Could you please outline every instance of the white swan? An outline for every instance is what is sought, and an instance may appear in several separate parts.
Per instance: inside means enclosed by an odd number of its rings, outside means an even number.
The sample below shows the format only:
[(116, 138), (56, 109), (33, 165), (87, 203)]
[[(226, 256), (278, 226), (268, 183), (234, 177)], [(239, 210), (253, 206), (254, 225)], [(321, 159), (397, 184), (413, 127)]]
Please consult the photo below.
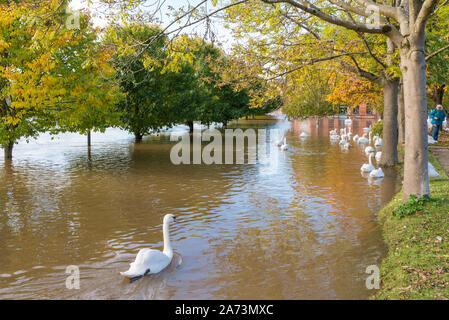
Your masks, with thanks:
[(352, 138), (353, 134), (351, 131), (351, 129), (349, 129), (349, 132), (347, 134), (349, 140)]
[(281, 139), (276, 142), (276, 146), (279, 147), (283, 146), (282, 145), (284, 136), (282, 136)]
[(377, 152), (375, 156), (376, 162), (380, 162), (382, 153), (380, 150), (379, 152)]
[(383, 178), (384, 176), (384, 174), (381, 168), (379, 167), (380, 168), (371, 171), (370, 173), (370, 177), (377, 178)]
[(358, 142), (359, 138), (358, 134), (357, 134), (353, 137), (353, 141), (355, 142)]
[(365, 154), (368, 155), (371, 153), (374, 153), (375, 151), (375, 149), (373, 147), (369, 146), (368, 145), (365, 149)]
[(284, 136), (284, 142), (280, 149), (283, 151), (284, 151), (288, 150), (288, 146), (286, 142), (286, 138)]
[(433, 144), (437, 142), (438, 141), (434, 140), (432, 136), (428, 135), (428, 144)]
[(169, 236), (169, 224), (176, 221), (176, 217), (172, 214), (168, 214), (164, 216), (163, 223), (163, 231), (164, 247), (163, 251), (146, 248), (139, 251), (134, 262), (130, 263), (130, 267), (128, 271), (119, 273), (122, 275), (132, 279), (131, 281), (135, 280), (147, 274), (153, 274), (158, 273), (169, 265), (173, 256), (173, 251)]
[(440, 174), (438, 173), (430, 162), (428, 162), (428, 174), (429, 178), (435, 178), (440, 177)]
[(369, 158), (369, 162), (368, 164), (366, 163), (362, 165), (361, 170), (363, 172), (367, 172), (367, 173), (372, 171), (376, 168), (372, 165), (372, 159), (373, 155), (374, 154), (370, 153)]
[(375, 148), (376, 147), (380, 147), (382, 146), (382, 142), (383, 142), (382, 138), (378, 137), (377, 138), (374, 143)]
[(340, 136), (338, 135), (331, 135), (330, 138), (331, 141), (338, 141), (340, 138)]
[(308, 136), (306, 132), (302, 132), (300, 135), (301, 138), (307, 138)]
[(367, 136), (366, 132), (362, 137), (358, 139), (358, 143), (361, 144), (365, 144), (369, 143), (369, 141), (367, 137)]
[(350, 143), (345, 139), (343, 144), (341, 144), (341, 147), (346, 150), (348, 150), (352, 147), (351, 143)]

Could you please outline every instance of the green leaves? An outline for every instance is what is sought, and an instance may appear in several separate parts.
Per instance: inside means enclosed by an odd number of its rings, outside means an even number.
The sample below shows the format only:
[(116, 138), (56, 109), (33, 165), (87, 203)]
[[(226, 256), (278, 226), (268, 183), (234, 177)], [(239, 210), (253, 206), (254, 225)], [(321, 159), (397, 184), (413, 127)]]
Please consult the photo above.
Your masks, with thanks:
[[(65, 23), (69, 15), (66, 10), (67, 4), (59, 1), (47, 1), (31, 7), (23, 2), (3, 6), (0, 11), (0, 145), (7, 145), (24, 137), (33, 137), (44, 131), (55, 133), (62, 131), (73, 131), (83, 133), (96, 128), (101, 129), (109, 126), (112, 115), (110, 108), (120, 94), (116, 85), (110, 81), (114, 70), (108, 65), (109, 52), (97, 43), (97, 31), (92, 27), (89, 15), (81, 14), (78, 28), (68, 29)], [(51, 15), (51, 19), (33, 18)], [(10, 99), (11, 104), (1, 103)]]
[(424, 195), (423, 197), (419, 198), (418, 198), (414, 195), (410, 195), (410, 197), (408, 201), (400, 204), (392, 211), (392, 214), (398, 218), (403, 218), (403, 217), (412, 215), (416, 213), (424, 210), (424, 207), (425, 203), (431, 201), (429, 195)]

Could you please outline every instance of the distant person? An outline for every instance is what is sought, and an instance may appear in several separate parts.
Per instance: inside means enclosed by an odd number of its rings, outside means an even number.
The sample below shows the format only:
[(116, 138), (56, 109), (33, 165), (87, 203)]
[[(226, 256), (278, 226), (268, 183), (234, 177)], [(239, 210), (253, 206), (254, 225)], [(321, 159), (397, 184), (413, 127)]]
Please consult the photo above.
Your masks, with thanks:
[(437, 105), (436, 107), (429, 115), (433, 129), (432, 134), (433, 139), (438, 142), (438, 138), (439, 132), (445, 119), (445, 114), (443, 110), (443, 106), (441, 105)]

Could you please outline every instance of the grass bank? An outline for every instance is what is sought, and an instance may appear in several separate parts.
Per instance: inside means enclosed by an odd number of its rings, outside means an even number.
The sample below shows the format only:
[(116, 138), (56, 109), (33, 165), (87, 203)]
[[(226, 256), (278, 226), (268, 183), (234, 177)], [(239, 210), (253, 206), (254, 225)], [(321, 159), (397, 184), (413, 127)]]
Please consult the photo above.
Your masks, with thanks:
[(396, 195), (394, 199), (378, 213), (378, 218), (383, 227), (383, 234), (389, 250), (380, 267), (380, 275), (381, 283), (380, 290), (374, 294), (373, 299), (449, 299), (449, 183), (447, 175), (430, 152), (429, 159), (442, 177), (430, 179), (431, 201), (425, 202), (421, 207), (418, 203), (419, 210), (415, 213), (399, 218), (393, 214), (398, 214), (398, 207), (401, 203), (401, 194)]

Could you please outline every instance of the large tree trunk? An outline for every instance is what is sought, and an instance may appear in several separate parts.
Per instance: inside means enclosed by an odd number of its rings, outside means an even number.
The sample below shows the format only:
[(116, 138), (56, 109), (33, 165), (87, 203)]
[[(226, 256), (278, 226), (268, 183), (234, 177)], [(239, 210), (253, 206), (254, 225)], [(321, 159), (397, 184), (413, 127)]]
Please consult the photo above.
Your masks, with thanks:
[(398, 101), (398, 91), (399, 81), (398, 77), (393, 79), (385, 79), (383, 82), (384, 106), (383, 121), (383, 132), (382, 153), (379, 165), (383, 167), (390, 167), (398, 163), (397, 144), (398, 138), (397, 123)]
[(407, 201), (411, 195), (415, 195), (419, 197), (429, 194), (428, 165), (427, 111), (426, 90), (426, 65), (424, 51), (424, 39), (418, 39), (419, 41), (414, 41), (422, 43), (422, 45), (412, 45), (408, 48), (401, 49), (401, 67), (404, 79), (405, 123), (405, 147), (404, 168), (403, 201)]
[(143, 138), (143, 135), (140, 133), (136, 133), (134, 134), (135, 136), (135, 143), (141, 143)]
[(446, 85), (444, 84), (442, 85), (436, 85), (433, 89), (432, 98), (435, 105), (442, 105), (443, 101), (444, 94)]
[(399, 84), (398, 99), (398, 143), (402, 146), (405, 142), (405, 114), (404, 95), (403, 84), (403, 80), (401, 79)]
[(4, 158), (7, 159), (12, 159), (12, 155), (14, 143), (13, 142), (9, 142), (9, 145), (5, 147), (4, 148)]
[(187, 125), (189, 126), (189, 133), (193, 133), (194, 129), (194, 125), (193, 121), (187, 121)]

